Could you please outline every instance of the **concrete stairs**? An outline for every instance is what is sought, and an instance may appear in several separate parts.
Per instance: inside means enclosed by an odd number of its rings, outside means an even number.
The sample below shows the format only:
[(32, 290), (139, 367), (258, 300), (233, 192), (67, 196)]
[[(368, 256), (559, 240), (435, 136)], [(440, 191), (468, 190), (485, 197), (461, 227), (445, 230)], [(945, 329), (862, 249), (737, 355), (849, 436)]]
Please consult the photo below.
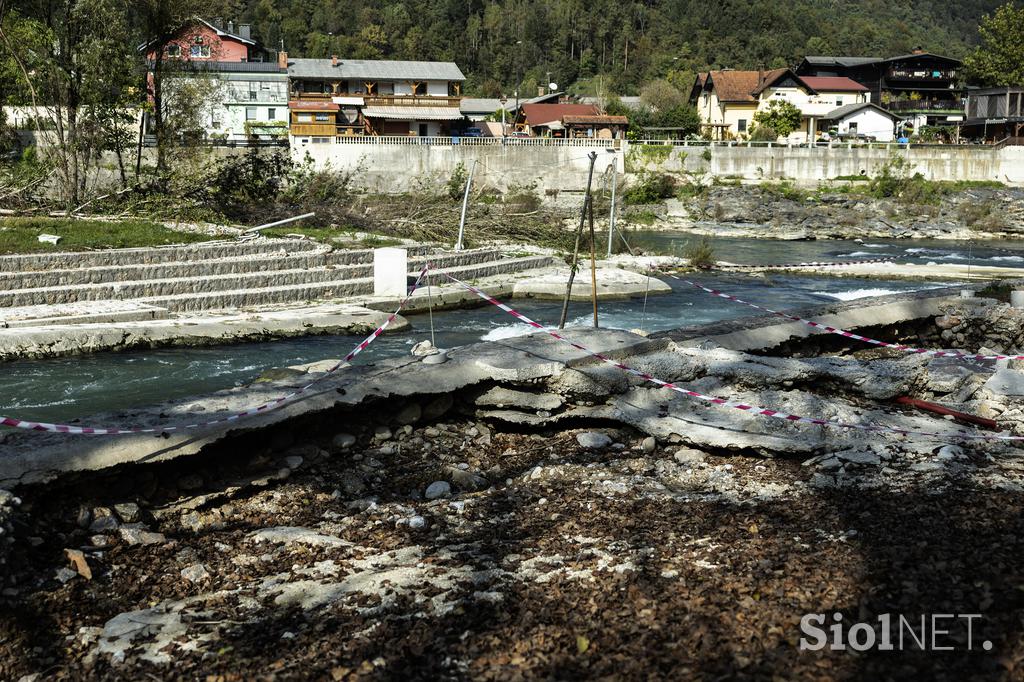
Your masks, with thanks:
[[(62, 254), (0, 256), (0, 326), (24, 325), (33, 319), (51, 321), (55, 318), (95, 319), (94, 309), (113, 321), (145, 309), (152, 318), (161, 310), (176, 314), (328, 301), (344, 297), (371, 295), (373, 291), (372, 250), (339, 251), (308, 240), (261, 239), (241, 242), (218, 242), (171, 247)], [(503, 258), (496, 249), (481, 249), (452, 253), (421, 246), (408, 249), (410, 276), (415, 277), (427, 262), (462, 279), (517, 273), (553, 265), (550, 257)]]

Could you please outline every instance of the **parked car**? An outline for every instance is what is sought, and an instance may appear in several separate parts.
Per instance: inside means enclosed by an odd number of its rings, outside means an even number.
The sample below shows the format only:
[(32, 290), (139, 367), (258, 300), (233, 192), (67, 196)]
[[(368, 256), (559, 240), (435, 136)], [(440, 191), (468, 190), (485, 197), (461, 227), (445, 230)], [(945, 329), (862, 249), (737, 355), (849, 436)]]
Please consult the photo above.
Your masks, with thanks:
[(513, 131), (507, 135), (508, 137), (519, 138), (531, 138), (530, 134), (524, 131)]
[(482, 137), (483, 133), (482, 129), (474, 127), (464, 129), (463, 136), (468, 137)]

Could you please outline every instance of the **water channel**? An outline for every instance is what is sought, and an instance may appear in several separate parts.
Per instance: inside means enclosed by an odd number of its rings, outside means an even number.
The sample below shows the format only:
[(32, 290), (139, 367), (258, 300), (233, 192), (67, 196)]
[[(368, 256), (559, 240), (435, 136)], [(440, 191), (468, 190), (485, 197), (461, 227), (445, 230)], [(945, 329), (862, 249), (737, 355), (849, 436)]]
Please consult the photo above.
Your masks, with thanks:
[[(266, 369), (344, 356), (361, 338), (339, 334), (204, 348), (177, 348), (0, 363), (0, 414), (33, 420), (62, 421), (85, 415), (200, 394), (249, 383)], [(901, 263), (956, 262), (1021, 267), (1024, 277), (1024, 251), (1011, 242), (968, 243), (935, 241), (870, 242), (866, 244), (840, 241), (783, 242), (733, 238), (713, 238), (717, 257), (734, 263), (759, 264), (897, 256)], [(918, 282), (792, 275), (755, 278), (739, 275), (702, 274), (698, 279), (704, 284), (732, 292), (749, 301), (783, 310), (821, 303), (948, 285), (944, 282)], [(674, 293), (650, 298), (645, 308), (642, 299), (601, 303), (601, 325), (608, 328), (662, 330), (744, 316), (754, 311), (712, 297), (682, 283), (669, 280)], [(434, 327), (438, 346), (449, 347), (529, 333), (530, 329), (498, 309), (491, 307), (434, 313)], [(359, 365), (408, 352), (412, 344), (431, 336), (427, 315), (410, 316), (412, 330), (381, 337), (354, 361)], [(650, 253), (680, 253), (692, 235), (667, 232), (648, 232), (631, 234), (632, 244)], [(547, 324), (557, 323), (559, 304), (553, 301), (517, 300), (514, 305), (535, 320)], [(569, 318), (575, 324), (590, 325), (590, 303), (575, 303)]]

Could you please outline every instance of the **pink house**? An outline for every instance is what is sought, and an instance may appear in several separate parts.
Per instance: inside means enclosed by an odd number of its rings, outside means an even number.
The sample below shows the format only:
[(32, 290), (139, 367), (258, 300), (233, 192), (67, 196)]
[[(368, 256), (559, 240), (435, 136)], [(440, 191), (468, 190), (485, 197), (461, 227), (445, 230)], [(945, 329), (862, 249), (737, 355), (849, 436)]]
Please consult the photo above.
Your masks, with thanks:
[[(250, 25), (240, 24), (236, 35), (232, 22), (228, 22), (226, 30), (199, 18), (195, 18), (178, 29), (174, 37), (163, 44), (164, 59), (170, 60), (228, 62), (261, 61), (262, 53), (258, 50), (257, 43), (252, 39)], [(140, 50), (146, 50), (147, 60), (154, 61), (156, 57), (156, 40), (140, 46)]]

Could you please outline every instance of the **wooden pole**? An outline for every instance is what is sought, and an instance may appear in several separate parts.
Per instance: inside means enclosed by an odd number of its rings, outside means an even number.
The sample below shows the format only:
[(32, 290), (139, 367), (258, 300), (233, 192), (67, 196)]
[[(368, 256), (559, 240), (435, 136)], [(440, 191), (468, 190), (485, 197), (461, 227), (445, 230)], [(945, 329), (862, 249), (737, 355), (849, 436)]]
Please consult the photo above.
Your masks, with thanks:
[(567, 318), (569, 303), (573, 284), (578, 263), (578, 257), (582, 232), (586, 221), (588, 208), (591, 200), (591, 186), (594, 168), (597, 156), (596, 152), (589, 153), (590, 164), (585, 199), (580, 221), (576, 234), (572, 258), (566, 292), (563, 302), (559, 323), (559, 329), (563, 329)]
[(593, 316), (593, 326), (595, 329), (599, 327), (598, 315), (597, 292), (596, 269), (596, 245), (594, 224), (593, 203), (588, 201), (588, 215), (590, 239), (591, 263), (591, 276), (592, 294)]

